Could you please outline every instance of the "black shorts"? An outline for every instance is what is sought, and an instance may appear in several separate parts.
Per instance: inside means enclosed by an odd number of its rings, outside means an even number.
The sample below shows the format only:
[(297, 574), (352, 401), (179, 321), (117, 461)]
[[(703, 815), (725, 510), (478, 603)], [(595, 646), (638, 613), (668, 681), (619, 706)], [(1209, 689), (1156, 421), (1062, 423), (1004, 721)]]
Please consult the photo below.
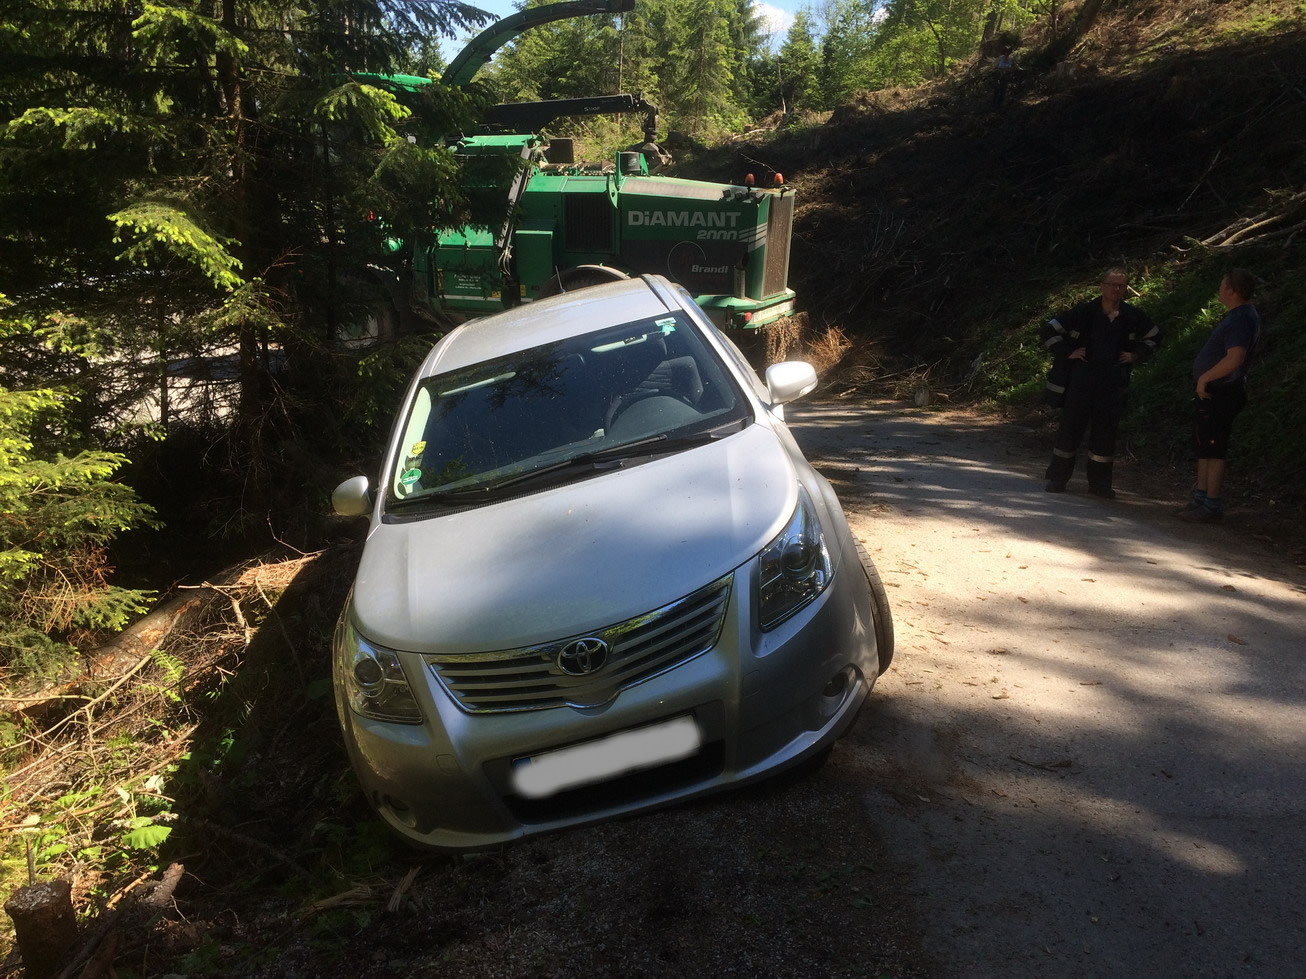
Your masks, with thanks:
[(1247, 403), (1244, 384), (1239, 383), (1223, 388), (1208, 388), (1209, 399), (1195, 398), (1196, 420), (1194, 432), (1194, 443), (1197, 459), (1225, 459), (1234, 419)]

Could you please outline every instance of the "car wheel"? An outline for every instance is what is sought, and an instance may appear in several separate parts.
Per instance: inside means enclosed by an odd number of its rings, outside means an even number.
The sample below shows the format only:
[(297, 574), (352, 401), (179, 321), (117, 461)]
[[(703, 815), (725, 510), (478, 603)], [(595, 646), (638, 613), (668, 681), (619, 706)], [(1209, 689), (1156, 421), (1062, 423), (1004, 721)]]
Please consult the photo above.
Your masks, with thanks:
[(892, 661), (894, 653), (894, 634), (892, 616), (885, 587), (873, 562), (860, 541), (855, 541), (857, 553), (869, 586), (871, 594), (879, 663), (879, 674), (883, 674), (888, 668)]

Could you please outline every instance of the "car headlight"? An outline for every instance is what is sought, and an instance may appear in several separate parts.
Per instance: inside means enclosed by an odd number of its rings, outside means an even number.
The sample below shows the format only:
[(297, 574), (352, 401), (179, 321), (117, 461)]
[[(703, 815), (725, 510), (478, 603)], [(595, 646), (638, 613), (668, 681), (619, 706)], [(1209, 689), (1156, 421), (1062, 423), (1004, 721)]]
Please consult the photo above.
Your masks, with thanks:
[(798, 504), (786, 527), (760, 554), (759, 624), (763, 632), (772, 629), (813, 601), (828, 585), (832, 575), (831, 564), (822, 529), (809, 496), (804, 488), (800, 486)]
[(346, 621), (338, 629), (336, 638), (335, 663), (336, 683), (351, 710), (364, 717), (391, 722), (417, 724), (423, 721), (421, 710), (414, 698), (396, 652), (369, 642), (357, 633), (352, 624)]

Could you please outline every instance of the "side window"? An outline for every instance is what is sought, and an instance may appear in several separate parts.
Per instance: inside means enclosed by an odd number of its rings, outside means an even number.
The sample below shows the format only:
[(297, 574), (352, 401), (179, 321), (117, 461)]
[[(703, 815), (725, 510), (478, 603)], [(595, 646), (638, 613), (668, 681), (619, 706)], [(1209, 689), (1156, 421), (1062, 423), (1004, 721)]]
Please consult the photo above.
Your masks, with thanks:
[(410, 477), (406, 479), (405, 474), (420, 464), (425, 448), (424, 435), (432, 407), (430, 392), (423, 386), (418, 392), (400, 446), (402, 455), (398, 458), (391, 489), (396, 498), (402, 499), (412, 491), (414, 479)]

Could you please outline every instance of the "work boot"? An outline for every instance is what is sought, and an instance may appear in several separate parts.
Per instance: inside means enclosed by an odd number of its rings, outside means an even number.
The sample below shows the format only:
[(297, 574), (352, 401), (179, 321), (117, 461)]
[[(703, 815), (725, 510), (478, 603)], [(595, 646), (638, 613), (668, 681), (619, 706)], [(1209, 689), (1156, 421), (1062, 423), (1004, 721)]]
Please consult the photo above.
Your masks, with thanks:
[(1086, 474), (1092, 494), (1108, 499), (1115, 499), (1115, 492), (1111, 489), (1113, 470), (1113, 463), (1111, 457), (1100, 456), (1090, 452), (1086, 468)]
[[(1053, 455), (1045, 472), (1045, 477), (1049, 482), (1048, 489), (1052, 492), (1058, 492), (1063, 491), (1074, 470), (1076, 459), (1074, 454), (1067, 453), (1063, 454), (1054, 449)], [(1053, 484), (1058, 484), (1062, 488), (1055, 491), (1051, 488)]]

